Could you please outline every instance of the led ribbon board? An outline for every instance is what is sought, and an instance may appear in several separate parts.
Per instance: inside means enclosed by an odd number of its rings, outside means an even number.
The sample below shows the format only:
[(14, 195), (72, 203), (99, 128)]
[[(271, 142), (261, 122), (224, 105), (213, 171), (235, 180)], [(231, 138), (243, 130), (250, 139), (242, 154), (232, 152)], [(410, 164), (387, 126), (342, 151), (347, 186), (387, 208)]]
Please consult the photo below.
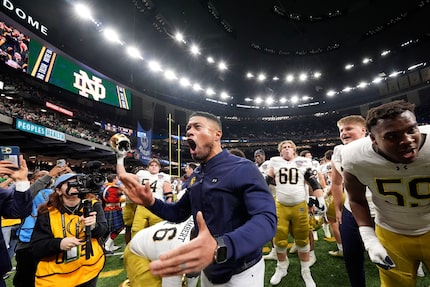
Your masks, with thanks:
[(31, 40), (30, 45), (28, 63), (28, 73), (39, 79), (90, 99), (124, 109), (131, 110), (131, 93), (127, 89), (107, 80), (102, 75), (97, 75), (83, 68), (33, 40)]

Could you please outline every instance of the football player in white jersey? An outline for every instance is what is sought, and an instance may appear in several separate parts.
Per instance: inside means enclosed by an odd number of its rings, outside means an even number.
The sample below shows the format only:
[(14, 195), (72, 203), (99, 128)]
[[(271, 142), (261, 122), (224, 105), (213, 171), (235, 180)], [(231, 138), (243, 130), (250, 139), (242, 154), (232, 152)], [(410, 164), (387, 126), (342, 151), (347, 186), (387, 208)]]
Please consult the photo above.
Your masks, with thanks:
[[(254, 161), (259, 170), (262, 174), (264, 176), (266, 176), (269, 169), (269, 160), (266, 160), (266, 155), (264, 150), (262, 149), (258, 149), (254, 151)], [(265, 261), (266, 260), (277, 260), (276, 250), (274, 246), (272, 241), (272, 247), (271, 251), (267, 254), (262, 256)], [(273, 196), (275, 197), (276, 192), (275, 190), (275, 186), (272, 184), (275, 182), (267, 182), (269, 186), (269, 188)]]
[[(140, 231), (134, 236), (130, 243), (129, 247), (131, 252), (141, 257), (147, 258), (150, 261), (158, 259), (161, 254), (180, 246), (181, 245), (190, 241), (192, 230), (194, 227), (194, 222), (192, 216), (189, 219), (181, 223), (172, 223), (167, 221), (163, 221)], [(169, 277), (163, 277), (161, 287), (182, 287), (182, 280), (187, 280), (187, 287), (193, 287), (197, 285), (198, 280), (198, 276), (190, 276), (186, 278), (182, 278), (182, 276), (173, 276)], [(148, 270), (149, 268), (149, 261), (148, 263)]]
[(264, 150), (262, 149), (256, 149), (254, 153), (254, 161), (257, 166), (262, 174), (265, 175), (266, 175), (268, 168), (269, 161), (267, 159), (266, 161), (266, 156)]
[(296, 150), (296, 146), (293, 141), (287, 140), (282, 142), (277, 146), (281, 156), (272, 157), (270, 160), (268, 176), (274, 178), (276, 183), (276, 209), (278, 220), (277, 231), (274, 238), (274, 242), (277, 253), (278, 260), (275, 274), (271, 277), (270, 282), (273, 286), (279, 284), (282, 278), (286, 276), (289, 263), (286, 253), (288, 242), (288, 234), (292, 234), (298, 247), (298, 254), (301, 264), (301, 275), (307, 287), (312, 287), (316, 285), (311, 275), (310, 268), (309, 221), (307, 201), (306, 182), (310, 185), (315, 195), (318, 199), (317, 203), (321, 210), (325, 210), (325, 204), (321, 187), (318, 182), (315, 173), (312, 173), (312, 164), (310, 160), (306, 158), (297, 156)]
[[(381, 282), (381, 286), (416, 286), (416, 276), (418, 266), (421, 260), (430, 267), (430, 149), (429, 126), (419, 127), (414, 112), (414, 104), (403, 101), (395, 101), (370, 109), (367, 115), (366, 124), (370, 136), (348, 144), (342, 151), (342, 163), (344, 170), (345, 185), (349, 195), (351, 209), (357, 222), (362, 239), (371, 260), (378, 265)], [(375, 225), (374, 229), (365, 194), (366, 186), (370, 188), (376, 212)]]
[[(173, 194), (170, 175), (163, 172), (160, 172), (161, 166), (160, 162), (157, 159), (153, 158), (148, 162), (148, 170), (142, 170), (137, 173), (138, 178), (140, 183), (144, 185), (148, 180), (151, 189), (153, 193), (154, 197), (167, 202), (172, 202), (173, 198)], [(132, 237), (139, 231), (145, 228), (161, 221), (162, 219), (146, 209), (144, 206), (138, 205), (136, 209), (134, 218), (132, 226)]]
[(329, 219), (332, 223), (332, 229), (335, 230), (337, 224), (338, 234), (334, 233), (338, 249), (337, 251), (331, 251), (331, 255), (341, 254), (344, 258), (345, 265), (350, 283), (352, 287), (361, 287), (366, 286), (366, 282), (364, 265), (365, 259), (364, 254), (365, 250), (360, 237), (357, 224), (352, 214), (348, 198), (345, 194), (344, 189), (341, 150), (347, 145), (366, 136), (366, 128), (365, 119), (360, 115), (349, 115), (338, 120), (337, 125), (339, 132), (339, 137), (343, 144), (335, 147), (332, 157), (332, 181), (331, 192), (333, 197), (333, 201), (335, 209), (335, 214), (331, 214), (330, 206), (327, 213)]
[[(340, 242), (340, 236), (339, 232), (338, 227), (334, 226), (335, 230), (333, 232), (335, 237), (333, 239), (330, 230), (331, 225), (332, 225), (330, 221), (328, 221), (329, 211), (331, 214), (333, 219), (335, 219), (335, 213), (334, 204), (332, 204), (331, 187), (331, 172), (332, 174), (331, 165), (331, 158), (333, 153), (332, 149), (325, 151), (324, 156), (321, 160), (318, 173), (318, 180), (321, 185), (323, 189), (324, 198), (325, 198), (327, 206), (327, 210), (323, 225), (322, 225), (326, 241), (330, 242), (336, 240), (336, 231)], [(333, 256), (342, 255), (340, 254), (333, 254)], [(330, 252), (336, 252), (334, 251), (328, 251)]]
[(147, 179), (153, 192), (154, 197), (167, 202), (172, 202), (173, 196), (171, 185), (171, 180), (170, 175), (160, 171), (161, 165), (158, 159), (153, 158), (148, 162), (148, 171), (139, 171), (137, 174), (142, 185)]

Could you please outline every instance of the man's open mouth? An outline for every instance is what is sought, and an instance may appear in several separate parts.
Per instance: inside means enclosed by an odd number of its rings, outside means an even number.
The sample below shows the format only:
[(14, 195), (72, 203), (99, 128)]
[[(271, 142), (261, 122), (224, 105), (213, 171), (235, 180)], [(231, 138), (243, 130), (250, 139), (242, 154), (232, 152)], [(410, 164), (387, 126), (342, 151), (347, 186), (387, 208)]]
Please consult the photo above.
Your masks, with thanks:
[(190, 149), (193, 150), (197, 149), (196, 148), (196, 144), (193, 140), (189, 139), (187, 141)]

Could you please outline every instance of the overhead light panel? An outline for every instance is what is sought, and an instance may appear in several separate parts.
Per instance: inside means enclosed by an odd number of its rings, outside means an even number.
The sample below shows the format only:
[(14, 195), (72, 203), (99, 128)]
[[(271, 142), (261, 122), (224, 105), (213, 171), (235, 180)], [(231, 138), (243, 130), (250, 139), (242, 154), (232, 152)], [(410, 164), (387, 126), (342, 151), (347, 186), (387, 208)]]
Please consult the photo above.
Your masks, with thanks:
[(127, 48), (127, 52), (132, 58), (143, 59), (143, 58), (140, 53), (138, 49), (134, 47), (130, 46), (128, 47)]
[(93, 18), (91, 12), (91, 11), (88, 6), (85, 5), (80, 3), (81, 4), (76, 4), (74, 7), (77, 14), (79, 16), (84, 19), (93, 20)]
[(227, 69), (227, 65), (223, 62), (220, 62), (218, 65), (218, 69), (221, 71), (223, 71)]
[(357, 87), (362, 89), (366, 87), (368, 84), (368, 83), (363, 81), (361, 82), (357, 85)]
[(155, 72), (159, 72), (162, 71), (161, 65), (156, 61), (153, 60), (149, 62), (148, 65), (151, 70)]
[(105, 38), (111, 42), (122, 44), (121, 39), (120, 41), (119, 36), (116, 32), (116, 31), (110, 28), (108, 28), (103, 31)]
[(294, 76), (291, 74), (290, 74), (286, 76), (286, 81), (289, 82), (289, 83), (294, 81)]
[(177, 79), (175, 72), (169, 69), (167, 70), (166, 70), (164, 74), (165, 78), (169, 80), (173, 80)]
[(381, 52), (381, 56), (385, 56), (389, 54), (391, 51), (389, 50), (383, 50), (385, 51)]
[(181, 86), (185, 87), (190, 86), (190, 82), (187, 78), (183, 77), (184, 78), (181, 78), (179, 82), (180, 82)]
[(197, 55), (196, 56), (201, 54), (200, 51), (199, 47), (197, 45), (193, 44), (190, 49), (190, 50), (193, 55)]
[(177, 42), (185, 43), (185, 41), (182, 34), (178, 32), (174, 35), (176, 36), (174, 37)]
[(266, 80), (266, 75), (262, 73), (259, 74), (257, 79), (259, 79), (257, 80), (261, 82), (265, 80)]
[(363, 59), (362, 62), (364, 64), (368, 64), (372, 62), (372, 59), (367, 57)]
[(221, 91), (220, 97), (223, 99), (228, 99), (229, 97), (228, 93), (223, 91), (222, 93)]
[(268, 105), (272, 105), (274, 102), (274, 98), (271, 96), (270, 96), (266, 98), (265, 103)]
[(306, 75), (308, 74), (302, 73), (299, 75), (299, 80), (302, 82), (306, 81), (308, 76)]
[(333, 90), (329, 90), (326, 94), (327, 96), (331, 97), (335, 95), (336, 93), (337, 92)]
[(345, 65), (345, 70), (351, 70), (354, 66), (354, 64), (349, 64)]
[(291, 98), (291, 102), (293, 103), (297, 103), (299, 101), (299, 97), (295, 95), (296, 96), (292, 96)]
[(202, 89), (203, 88), (199, 85), (201, 84), (195, 83), (193, 86), (193, 90), (196, 91), (201, 91)]
[(215, 91), (211, 88), (207, 88), (206, 90), (206, 94), (209, 96), (215, 95)]

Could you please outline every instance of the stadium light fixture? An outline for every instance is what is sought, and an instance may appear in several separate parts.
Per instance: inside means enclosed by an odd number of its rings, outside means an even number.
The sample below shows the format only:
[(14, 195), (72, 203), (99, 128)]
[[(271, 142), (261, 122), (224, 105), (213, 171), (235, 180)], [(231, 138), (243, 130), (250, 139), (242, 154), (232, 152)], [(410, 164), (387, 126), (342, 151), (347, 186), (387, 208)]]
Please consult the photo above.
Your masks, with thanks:
[(164, 74), (165, 78), (168, 80), (176, 80), (177, 78), (175, 72), (173, 70), (167, 69)]
[(286, 81), (289, 83), (293, 82), (294, 80), (294, 75), (292, 74), (288, 74), (286, 77)]
[(111, 28), (106, 28), (108, 29), (104, 29), (103, 33), (106, 39), (110, 41), (111, 42), (122, 44), (122, 42), (119, 38), (119, 36), (116, 32), (116, 31)]
[(199, 47), (197, 45), (193, 44), (190, 49), (191, 53), (196, 56), (201, 54)]
[(260, 81), (261, 82), (265, 80), (266, 79), (266, 75), (262, 73), (260, 73), (257, 78), (259, 82)]
[(227, 65), (222, 61), (218, 64), (218, 69), (221, 71), (223, 71), (227, 69)]
[(91, 11), (88, 6), (85, 5), (81, 3), (74, 5), (75, 11), (79, 17), (93, 21), (94, 21)]
[(136, 47), (130, 46), (128, 47), (127, 48), (127, 53), (133, 58), (140, 59), (144, 60), (143, 59), (142, 55), (141, 55), (139, 50)]
[(221, 99), (228, 99), (230, 97), (227, 92), (223, 91), (223, 93), (222, 91), (220, 95)]
[(148, 63), (148, 65), (151, 71), (158, 72), (162, 71), (161, 65), (156, 61), (152, 60)]

